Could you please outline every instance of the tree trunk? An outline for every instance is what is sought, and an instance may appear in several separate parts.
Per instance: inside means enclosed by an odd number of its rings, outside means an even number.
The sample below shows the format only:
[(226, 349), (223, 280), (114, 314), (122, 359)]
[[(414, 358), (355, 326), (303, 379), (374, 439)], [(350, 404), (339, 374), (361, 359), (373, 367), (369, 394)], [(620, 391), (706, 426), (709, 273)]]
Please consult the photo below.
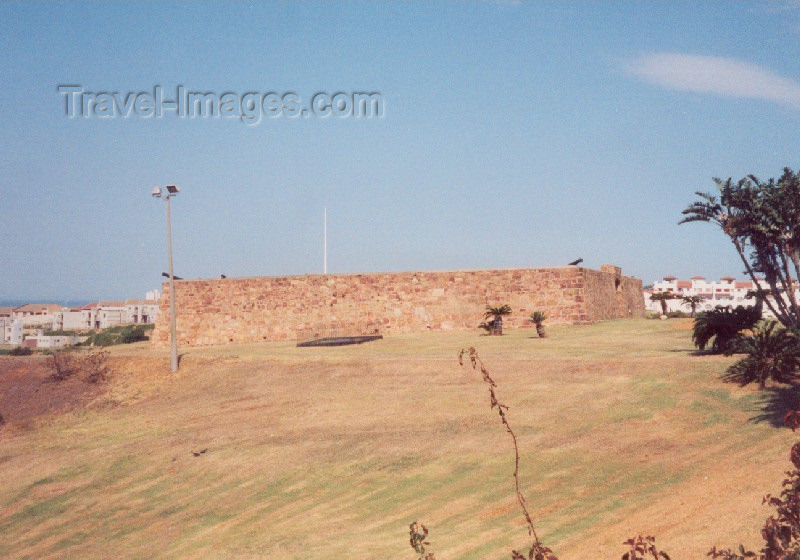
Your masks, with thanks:
[(492, 329), (491, 334), (499, 336), (503, 334), (503, 323), (502, 316), (496, 316), (492, 321), (491, 325)]
[(662, 315), (667, 315), (667, 304), (665, 299), (661, 299), (660, 302), (662, 310)]
[(761, 319), (763, 316), (763, 310), (764, 298), (759, 296), (760, 295), (756, 295), (756, 299), (755, 308), (758, 318)]
[(536, 329), (537, 333), (540, 338), (545, 338), (548, 336), (545, 332), (544, 326), (540, 323), (536, 323)]

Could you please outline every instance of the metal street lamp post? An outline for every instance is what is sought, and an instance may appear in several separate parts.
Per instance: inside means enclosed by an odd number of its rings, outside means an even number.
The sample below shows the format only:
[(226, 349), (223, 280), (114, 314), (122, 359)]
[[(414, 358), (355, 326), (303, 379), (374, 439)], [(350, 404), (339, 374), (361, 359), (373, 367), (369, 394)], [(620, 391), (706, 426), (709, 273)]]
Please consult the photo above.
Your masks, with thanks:
[(154, 187), (151, 193), (153, 197), (164, 199), (166, 201), (167, 223), (167, 243), (168, 247), (170, 294), (170, 340), (171, 362), (171, 372), (178, 372), (178, 360), (176, 330), (175, 296), (174, 287), (173, 259), (172, 254), (171, 228), (170, 205), (170, 199), (178, 194), (180, 190), (176, 185), (166, 185), (167, 192), (163, 193), (161, 187)]

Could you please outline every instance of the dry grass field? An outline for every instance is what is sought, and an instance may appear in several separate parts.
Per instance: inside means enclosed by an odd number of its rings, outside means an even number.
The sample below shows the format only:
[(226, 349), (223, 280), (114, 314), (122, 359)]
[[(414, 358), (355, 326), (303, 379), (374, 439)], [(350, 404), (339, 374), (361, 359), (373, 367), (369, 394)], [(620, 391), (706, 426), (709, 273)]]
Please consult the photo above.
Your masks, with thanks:
[[(18, 420), (1, 410), (8, 422), (0, 428), (0, 559), (264, 559), (399, 560), (416, 558), (408, 544), (408, 523), (417, 519), (430, 527), (432, 547), (440, 560), (510, 558), (510, 549), (529, 545), (513, 489), (513, 449), (494, 411), (479, 373), (457, 364), (458, 349), (474, 345), (498, 384), (498, 394), (520, 439), (522, 487), (541, 537), (563, 560), (616, 559), (624, 552), (621, 542), (637, 533), (653, 534), (675, 560), (700, 559), (713, 544), (760, 546), (759, 530), (770, 509), (760, 504), (763, 494), (778, 492), (796, 434), (776, 426), (764, 392), (723, 383), (718, 376), (733, 358), (693, 355), (688, 321), (623, 320), (582, 327), (552, 327), (549, 339), (536, 339), (534, 330), (512, 330), (502, 337), (482, 337), (475, 333), (435, 333), (396, 336), (357, 347), (297, 348), (287, 342), (183, 350), (181, 372), (169, 375), (167, 354), (144, 343), (112, 349), (113, 376), (98, 393), (83, 394), (81, 404)], [(42, 357), (0, 360), (0, 385), (8, 398), (13, 360), (35, 370)], [(60, 388), (55, 384), (40, 385), (49, 400)]]

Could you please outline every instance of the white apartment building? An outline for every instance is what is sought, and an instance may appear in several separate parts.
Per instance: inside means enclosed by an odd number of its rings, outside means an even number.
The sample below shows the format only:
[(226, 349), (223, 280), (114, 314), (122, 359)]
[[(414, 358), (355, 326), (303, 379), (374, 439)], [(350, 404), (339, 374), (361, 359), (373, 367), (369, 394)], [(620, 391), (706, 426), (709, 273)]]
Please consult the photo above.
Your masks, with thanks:
[(21, 319), (26, 328), (49, 326), (52, 322), (55, 313), (62, 312), (65, 308), (58, 304), (28, 304), (13, 308), (12, 317)]
[[(645, 290), (645, 305), (647, 310), (658, 313), (662, 311), (661, 302), (651, 300), (649, 296), (653, 293), (671, 292), (679, 297), (666, 302), (668, 311), (676, 311), (691, 312), (691, 307), (680, 299), (685, 296), (699, 296), (704, 300), (696, 306), (696, 312), (712, 310), (717, 306), (748, 307), (755, 305), (755, 298), (746, 298), (748, 292), (755, 289), (753, 281), (737, 281), (734, 277), (726, 276), (715, 282), (709, 282), (704, 277), (697, 275), (688, 280), (681, 280), (674, 276), (665, 276), (662, 281), (654, 281), (652, 290)], [(764, 315), (772, 315), (766, 305), (764, 309)], [(800, 287), (796, 291), (796, 296), (800, 299)]]
[(119, 325), (126, 324), (126, 311), (125, 302), (121, 301), (102, 301), (97, 304), (95, 312), (95, 328), (104, 329)]
[(145, 323), (154, 323), (158, 314), (159, 305), (157, 300), (144, 299), (146, 300), (127, 300), (124, 302), (125, 310), (125, 319), (127, 323), (132, 323), (136, 324)]
[(143, 299), (145, 300), (105, 301), (88, 304), (79, 308), (66, 309), (53, 315), (52, 324), (52, 331), (70, 330), (104, 329), (115, 326), (127, 324), (155, 323), (158, 312), (158, 300)]
[(7, 317), (0, 317), (0, 344), (18, 345), (22, 343), (23, 337), (23, 321), (21, 318)]

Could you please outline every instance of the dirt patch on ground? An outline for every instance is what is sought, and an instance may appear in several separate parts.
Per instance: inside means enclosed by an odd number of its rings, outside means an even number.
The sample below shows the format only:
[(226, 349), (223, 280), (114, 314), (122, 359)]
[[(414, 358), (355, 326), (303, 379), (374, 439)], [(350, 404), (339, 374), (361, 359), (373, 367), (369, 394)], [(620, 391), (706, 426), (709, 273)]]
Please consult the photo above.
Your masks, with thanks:
[(85, 406), (105, 390), (101, 383), (88, 383), (79, 375), (60, 382), (50, 382), (46, 356), (13, 357), (0, 355), (0, 412), (7, 426), (28, 427), (39, 417), (65, 413)]

